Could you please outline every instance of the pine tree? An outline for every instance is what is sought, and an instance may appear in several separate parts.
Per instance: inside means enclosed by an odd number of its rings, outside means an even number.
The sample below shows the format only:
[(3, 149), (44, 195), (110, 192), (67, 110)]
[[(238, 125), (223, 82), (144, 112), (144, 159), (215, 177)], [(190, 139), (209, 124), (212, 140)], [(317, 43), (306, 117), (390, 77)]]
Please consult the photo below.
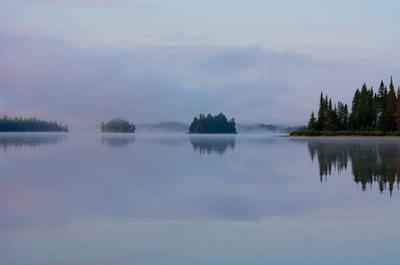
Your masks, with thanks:
[(344, 114), (343, 116), (344, 118), (342, 122), (343, 129), (346, 130), (349, 128), (349, 117), (348, 106), (346, 103), (344, 106)]
[(397, 91), (396, 106), (395, 118), (396, 120), (396, 129), (399, 130), (400, 128), (400, 86), (399, 86)]
[(392, 131), (396, 130), (396, 121), (395, 117), (396, 107), (396, 95), (393, 82), (393, 78), (391, 78), (391, 80), (385, 108), (385, 114), (386, 118), (385, 123), (385, 130)]
[(326, 109), (324, 97), (322, 91), (320, 97), (320, 102), (319, 106), (317, 122), (317, 130), (320, 131), (324, 129), (325, 128), (326, 118)]
[(315, 117), (314, 112), (312, 112), (311, 115), (310, 119), (308, 123), (308, 130), (313, 131), (317, 129), (317, 121)]
[(330, 98), (326, 98), (326, 100), (328, 103), (328, 105), (326, 113), (326, 122), (324, 130), (329, 130), (331, 131), (336, 130), (336, 119), (337, 121), (336, 114), (336, 110), (333, 108), (332, 101)]
[(339, 101), (337, 105), (337, 130), (346, 130), (348, 126), (348, 112), (347, 105)]
[(359, 130), (360, 128), (360, 124), (359, 120), (360, 120), (359, 116), (360, 108), (360, 93), (359, 89), (357, 89), (354, 95), (352, 102), (352, 110), (350, 116), (349, 127), (353, 130)]
[(374, 92), (372, 86), (369, 92), (369, 115), (370, 129), (375, 129), (377, 124), (377, 111), (376, 100), (376, 96)]
[(386, 120), (386, 110), (387, 98), (388, 94), (386, 86), (385, 86), (383, 81), (381, 81), (376, 100), (377, 102), (377, 129), (380, 130), (385, 130)]

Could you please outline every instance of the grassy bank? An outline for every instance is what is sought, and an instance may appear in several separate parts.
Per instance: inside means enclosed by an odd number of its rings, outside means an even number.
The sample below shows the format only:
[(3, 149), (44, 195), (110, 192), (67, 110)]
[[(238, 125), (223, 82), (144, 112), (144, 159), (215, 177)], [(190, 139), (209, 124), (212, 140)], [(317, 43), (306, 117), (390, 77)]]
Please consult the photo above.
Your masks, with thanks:
[(294, 131), (290, 133), (290, 136), (308, 136), (312, 137), (325, 136), (400, 136), (400, 131), (393, 131), (395, 132), (389, 131), (339, 131)]

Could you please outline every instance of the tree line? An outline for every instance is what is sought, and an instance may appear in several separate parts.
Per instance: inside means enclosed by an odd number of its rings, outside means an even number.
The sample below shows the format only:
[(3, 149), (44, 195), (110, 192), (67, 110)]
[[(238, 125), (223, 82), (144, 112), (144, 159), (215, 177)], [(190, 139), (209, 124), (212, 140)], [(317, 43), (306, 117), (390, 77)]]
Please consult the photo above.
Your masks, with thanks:
[(204, 114), (200, 114), (199, 117), (194, 117), (194, 118), (189, 128), (189, 133), (194, 134), (237, 134), (235, 121), (232, 117), (229, 121), (224, 114), (221, 113), (215, 116), (208, 114), (206, 117)]
[(101, 132), (109, 132), (128, 133), (134, 133), (136, 129), (136, 126), (128, 121), (121, 119), (113, 119), (111, 120), (106, 122), (102, 122), (101, 127)]
[(347, 105), (341, 102), (333, 103), (329, 97), (321, 92), (317, 117), (312, 111), (307, 130), (312, 131), (375, 131), (392, 132), (400, 130), (400, 88), (399, 86), (396, 93), (392, 77), (388, 89), (382, 80), (376, 93), (373, 88), (368, 88), (365, 82), (361, 88), (356, 90), (352, 102), (351, 110), (350, 112)]
[(62, 124), (55, 121), (46, 121), (35, 118), (21, 118), (23, 117), (15, 118), (10, 118), (4, 115), (0, 120), (0, 132), (68, 132), (68, 126)]

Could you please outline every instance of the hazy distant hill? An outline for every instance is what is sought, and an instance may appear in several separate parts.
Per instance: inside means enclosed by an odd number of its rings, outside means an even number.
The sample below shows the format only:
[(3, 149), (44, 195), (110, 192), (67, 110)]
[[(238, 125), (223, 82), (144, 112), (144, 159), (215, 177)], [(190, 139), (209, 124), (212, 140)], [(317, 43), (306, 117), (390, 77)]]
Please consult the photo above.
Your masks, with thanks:
[(259, 123), (261, 124), (238, 124), (237, 127), (238, 133), (287, 133), (293, 131), (293, 130), (297, 130), (301, 128), (301, 126), (287, 126), (283, 125), (265, 124)]
[(151, 124), (140, 124), (136, 126), (137, 128), (137, 132), (148, 133), (162, 132), (175, 133), (187, 133), (188, 131), (189, 125), (185, 123), (180, 122), (176, 122), (172, 121), (174, 122), (163, 122)]

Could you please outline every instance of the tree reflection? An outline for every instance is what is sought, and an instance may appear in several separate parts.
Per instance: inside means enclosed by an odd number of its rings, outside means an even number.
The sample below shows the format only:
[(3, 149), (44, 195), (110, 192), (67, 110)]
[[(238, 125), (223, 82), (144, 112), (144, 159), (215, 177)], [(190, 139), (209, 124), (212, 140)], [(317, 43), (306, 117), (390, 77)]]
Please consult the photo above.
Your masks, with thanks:
[(198, 136), (193, 136), (189, 138), (191, 139), (190, 140), (194, 151), (198, 152), (201, 154), (207, 154), (209, 155), (213, 153), (216, 153), (220, 155), (226, 154), (227, 150), (231, 150), (233, 151), (235, 147), (235, 137), (225, 136), (216, 137)]
[(67, 139), (67, 134), (21, 134), (0, 134), (0, 147), (5, 150), (12, 148), (36, 148), (43, 145), (56, 144), (63, 140)]
[(101, 137), (101, 141), (103, 145), (108, 145), (114, 148), (120, 148), (125, 147), (135, 142), (135, 138), (134, 136), (116, 135), (106, 135)]
[(346, 170), (349, 162), (351, 163), (351, 171), (355, 182), (360, 185), (364, 191), (369, 187), (376, 183), (381, 192), (387, 190), (392, 194), (395, 185), (399, 186), (400, 176), (400, 142), (395, 139), (375, 139), (371, 138), (359, 139), (312, 139), (306, 140), (312, 161), (317, 160), (319, 167), (321, 181), (327, 180), (327, 176), (332, 175), (332, 170), (336, 170), (339, 172)]

